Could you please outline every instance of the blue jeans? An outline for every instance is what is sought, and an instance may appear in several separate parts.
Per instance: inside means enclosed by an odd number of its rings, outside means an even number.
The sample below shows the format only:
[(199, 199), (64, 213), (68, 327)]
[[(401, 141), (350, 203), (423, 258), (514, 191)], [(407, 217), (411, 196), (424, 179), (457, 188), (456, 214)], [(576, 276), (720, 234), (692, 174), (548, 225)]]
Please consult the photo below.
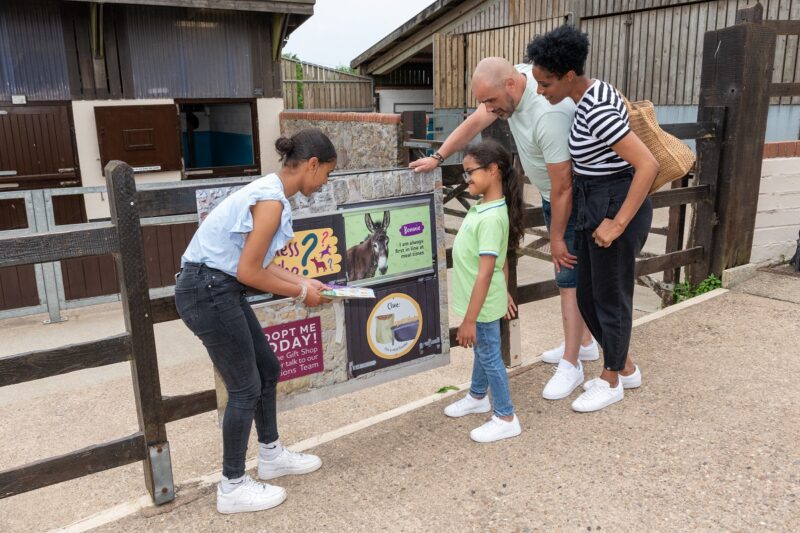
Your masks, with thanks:
[(268, 443), (278, 440), (276, 413), (276, 388), (280, 372), (280, 363), (271, 348), (253, 311), (244, 295), (245, 287), (232, 276), (201, 264), (187, 263), (177, 278), (175, 293), (175, 302), (179, 315), (188, 327), (203, 343), (214, 365), (224, 381), (229, 397), (223, 420), (223, 475), (230, 479), (241, 477), (245, 471), (245, 457), (249, 436), (254, 418), (259, 442)]
[[(577, 272), (578, 264), (571, 269), (563, 267), (557, 273), (554, 268), (556, 284), (560, 288), (577, 288)], [(576, 212), (573, 208), (565, 230), (564, 237), (569, 253), (576, 256), (575, 239), (575, 228)], [(543, 198), (542, 199), (543, 214), (548, 232), (550, 232), (551, 220), (551, 203)]]
[(474, 360), (470, 396), (481, 398), (487, 394), (487, 389), (491, 391), (493, 409), (496, 416), (510, 416), (515, 412), (511, 401), (508, 376), (501, 355), (500, 319), (490, 322), (476, 322), (476, 341), (474, 345)]

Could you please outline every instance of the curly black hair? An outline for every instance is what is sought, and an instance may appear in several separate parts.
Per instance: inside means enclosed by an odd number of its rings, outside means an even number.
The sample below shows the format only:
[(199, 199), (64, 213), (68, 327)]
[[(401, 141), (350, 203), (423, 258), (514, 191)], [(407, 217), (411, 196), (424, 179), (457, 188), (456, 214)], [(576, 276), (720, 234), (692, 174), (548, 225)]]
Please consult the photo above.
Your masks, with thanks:
[(506, 201), (509, 219), (509, 229), (508, 250), (513, 251), (518, 248), (524, 235), (524, 225), (523, 214), (524, 204), (522, 183), (514, 166), (511, 153), (498, 142), (491, 139), (487, 139), (480, 142), (468, 145), (463, 152), (464, 156), (470, 155), (481, 167), (485, 167), (493, 163), (497, 163), (502, 179), (502, 188)]
[(570, 71), (574, 71), (578, 76), (583, 75), (589, 48), (589, 40), (587, 34), (570, 25), (563, 25), (545, 34), (537, 37), (527, 46), (527, 56), (534, 64), (554, 74), (560, 78)]

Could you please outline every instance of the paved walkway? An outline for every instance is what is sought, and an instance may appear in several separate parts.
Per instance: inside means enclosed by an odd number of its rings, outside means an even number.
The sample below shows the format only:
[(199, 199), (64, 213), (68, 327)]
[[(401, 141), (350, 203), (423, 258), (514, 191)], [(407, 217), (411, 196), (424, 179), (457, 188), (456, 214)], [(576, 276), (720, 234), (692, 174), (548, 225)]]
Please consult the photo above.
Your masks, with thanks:
[[(628, 393), (624, 401), (600, 413), (580, 415), (570, 411), (568, 401), (547, 402), (539, 395), (553, 368), (538, 363), (512, 375), (512, 394), (524, 429), (521, 437), (487, 446), (470, 442), (467, 432), (482, 421), (480, 414), (457, 420), (446, 419), (441, 412), (446, 399), (313, 448), (325, 460), (323, 469), (307, 476), (280, 480), (290, 493), (286, 504), (266, 512), (224, 517), (215, 512), (213, 486), (183, 486), (174, 504), (146, 510), (100, 529), (110, 531), (310, 531), (517, 531), (540, 530), (593, 531), (744, 530), (795, 530), (800, 522), (800, 347), (800, 279), (762, 272), (737, 289), (635, 328), (632, 347), (643, 369), (645, 386)], [(599, 372), (599, 363), (587, 365), (590, 376)]]

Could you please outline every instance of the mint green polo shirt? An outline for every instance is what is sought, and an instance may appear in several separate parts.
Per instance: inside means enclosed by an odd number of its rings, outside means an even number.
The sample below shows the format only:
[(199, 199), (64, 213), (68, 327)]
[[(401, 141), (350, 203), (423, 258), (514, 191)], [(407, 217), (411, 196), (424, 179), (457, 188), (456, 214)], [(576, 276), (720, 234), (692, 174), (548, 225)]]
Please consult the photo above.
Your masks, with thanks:
[(574, 101), (569, 97), (552, 106), (542, 95), (537, 94), (538, 84), (532, 76), (532, 64), (521, 64), (514, 66), (518, 71), (526, 76), (526, 86), (522, 97), (515, 110), (507, 120), (516, 145), (520, 162), (529, 181), (537, 188), (544, 199), (550, 202), (551, 183), (547, 165), (569, 161), (570, 157), (568, 142), (576, 108)]
[(488, 293), (477, 319), (478, 322), (491, 322), (504, 316), (507, 311), (507, 289), (503, 268), (506, 258), (509, 229), (508, 210), (504, 197), (486, 204), (479, 202), (470, 208), (457, 233), (452, 249), (453, 269), (452, 283), (453, 311), (464, 317), (468, 308), (472, 291), (478, 275), (480, 255), (493, 255), (497, 258)]

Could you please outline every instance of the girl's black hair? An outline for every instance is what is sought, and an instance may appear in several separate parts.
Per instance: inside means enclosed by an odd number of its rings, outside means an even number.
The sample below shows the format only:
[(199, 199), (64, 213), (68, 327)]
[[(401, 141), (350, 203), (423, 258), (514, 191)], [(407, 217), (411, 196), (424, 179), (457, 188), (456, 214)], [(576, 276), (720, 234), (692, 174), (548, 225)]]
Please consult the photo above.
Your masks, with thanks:
[(281, 157), (280, 160), (284, 166), (292, 167), (313, 157), (317, 157), (320, 163), (329, 163), (337, 158), (336, 150), (333, 144), (327, 136), (318, 129), (310, 128), (301, 130), (289, 138), (285, 137), (278, 138), (275, 143), (275, 148)]
[(545, 34), (537, 37), (527, 46), (527, 57), (536, 65), (554, 74), (560, 78), (572, 70), (579, 76), (583, 75), (589, 48), (589, 42), (588, 35), (569, 25), (563, 25)]
[(469, 145), (464, 152), (465, 156), (470, 155), (482, 168), (496, 162), (502, 177), (502, 187), (508, 209), (509, 219), (509, 232), (508, 249), (512, 251), (517, 249), (524, 234), (523, 209), (524, 204), (522, 186), (518, 173), (514, 167), (511, 153), (496, 141), (489, 139), (481, 142)]

